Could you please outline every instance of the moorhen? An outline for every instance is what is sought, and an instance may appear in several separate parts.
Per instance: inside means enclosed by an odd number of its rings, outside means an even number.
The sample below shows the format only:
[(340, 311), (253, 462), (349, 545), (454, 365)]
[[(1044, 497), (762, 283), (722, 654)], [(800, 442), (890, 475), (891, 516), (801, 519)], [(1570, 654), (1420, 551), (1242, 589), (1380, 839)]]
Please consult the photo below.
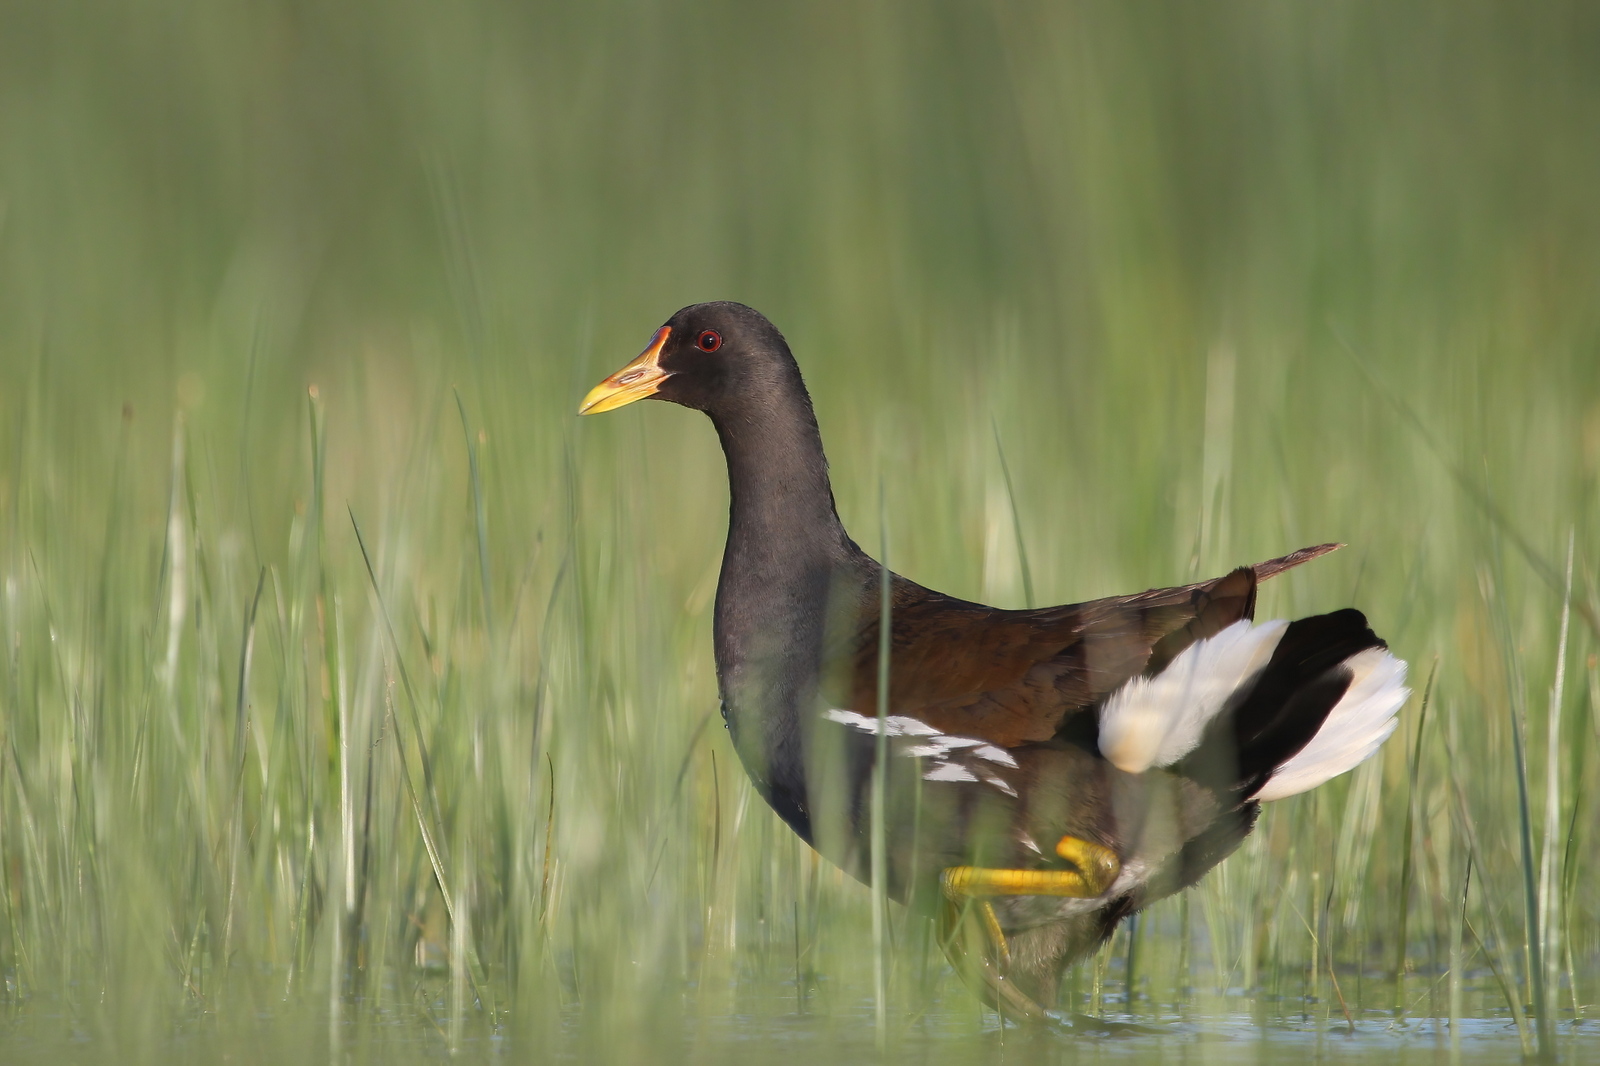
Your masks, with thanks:
[[(648, 397), (705, 411), (719, 435), (731, 480), (729, 529), (715, 602), (714, 645), (722, 712), (734, 746), (757, 790), (797, 834), (838, 866), (866, 882), (877, 751), (885, 751), (886, 893), (937, 918), (941, 945), (957, 970), (989, 1004), (1013, 1019), (1045, 1020), (1064, 967), (1104, 943), (1121, 919), (1199, 880), (1249, 835), (1263, 803), (1306, 791), (1368, 759), (1391, 733), (1408, 695), (1405, 670), (1354, 608), (1297, 620), (1252, 624), (1258, 582), (1338, 548), (1321, 544), (1201, 583), (1042, 609), (1004, 610), (943, 595), (892, 573), (888, 605), (879, 596), (886, 571), (850, 539), (837, 516), (818, 426), (797, 364), (780, 332), (760, 313), (736, 302), (711, 302), (683, 308), (658, 329), (644, 352), (587, 394), (579, 414), (606, 412)], [(887, 707), (878, 709), (880, 624), (886, 606), (890, 621)]]

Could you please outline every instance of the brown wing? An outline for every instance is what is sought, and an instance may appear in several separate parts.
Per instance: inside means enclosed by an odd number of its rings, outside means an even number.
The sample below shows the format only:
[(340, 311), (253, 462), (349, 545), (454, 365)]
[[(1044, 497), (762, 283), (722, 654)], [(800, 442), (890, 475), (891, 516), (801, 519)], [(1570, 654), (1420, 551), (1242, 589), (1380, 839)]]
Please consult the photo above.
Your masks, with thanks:
[[(950, 598), (897, 578), (894, 587), (890, 672), (890, 714), (911, 716), (950, 734), (977, 737), (1005, 747), (1053, 738), (1071, 713), (1085, 709), (1138, 674), (1158, 672), (1187, 646), (1253, 614), (1257, 582), (1336, 549), (1341, 545), (1327, 544), (1304, 549), (1206, 582), (1038, 610), (1007, 611)], [(876, 713), (878, 613), (864, 605), (852, 673), (850, 707), (864, 714)]]

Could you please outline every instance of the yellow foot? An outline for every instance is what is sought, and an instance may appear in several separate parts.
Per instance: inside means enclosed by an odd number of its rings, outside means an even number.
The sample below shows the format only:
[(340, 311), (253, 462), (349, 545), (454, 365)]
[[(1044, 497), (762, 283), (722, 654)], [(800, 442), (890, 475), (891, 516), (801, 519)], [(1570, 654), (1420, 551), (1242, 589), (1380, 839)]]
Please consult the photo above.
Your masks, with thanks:
[(1096, 898), (1109, 889), (1120, 873), (1120, 862), (1114, 853), (1102, 846), (1070, 835), (1062, 837), (1054, 850), (1076, 868), (1071, 870), (1022, 870), (962, 866), (946, 868), (940, 878), (945, 899), (938, 922), (941, 947), (959, 974), (989, 1005), (1017, 1021), (1047, 1021), (1050, 1016), (1044, 1007), (1006, 978), (1011, 961), (1009, 945), (989, 898), (1000, 896), (1047, 896), (1073, 898)]
[(991, 905), (985, 900), (956, 901), (947, 896), (941, 909), (938, 934), (941, 948), (962, 980), (988, 1005), (1014, 1021), (1043, 1022), (1050, 1020), (1047, 1010), (1005, 976), (1011, 962), (1009, 947)]

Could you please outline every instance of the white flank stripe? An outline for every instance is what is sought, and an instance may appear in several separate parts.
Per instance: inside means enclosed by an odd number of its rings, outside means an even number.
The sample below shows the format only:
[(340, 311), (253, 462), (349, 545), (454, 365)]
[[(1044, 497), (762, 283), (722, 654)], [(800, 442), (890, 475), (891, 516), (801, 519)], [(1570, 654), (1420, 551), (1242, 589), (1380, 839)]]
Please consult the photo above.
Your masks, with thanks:
[(959, 764), (945, 762), (939, 764), (924, 774), (924, 780), (931, 781), (964, 782), (976, 782), (979, 778), (969, 770)]
[(997, 776), (991, 774), (985, 773), (983, 777), (984, 782), (1014, 798), (1016, 798), (1018, 794), (1014, 788), (1008, 783)]
[(1308, 745), (1280, 767), (1254, 798), (1271, 801), (1304, 792), (1354, 768), (1373, 754), (1397, 727), (1397, 714), (1411, 694), (1404, 683), (1408, 666), (1382, 648), (1372, 648), (1354, 655), (1342, 665), (1354, 675), (1349, 688)]
[[(888, 736), (938, 736), (938, 730), (918, 720), (904, 716), (887, 716), (884, 721), (885, 731)], [(824, 712), (824, 717), (841, 724), (848, 725), (874, 736), (878, 733), (878, 718), (847, 710), (837, 709), (829, 709)]]
[[(981, 760), (1000, 766), (1016, 769), (1019, 763), (1005, 749), (976, 738), (944, 734), (928, 724), (907, 716), (888, 716), (884, 721), (884, 733), (891, 738), (915, 738), (893, 740), (893, 751), (896, 756), (929, 760), (922, 774), (924, 780), (936, 782), (975, 783), (981, 781), (1015, 798), (1018, 794), (1013, 786), (988, 769), (954, 760)], [(822, 712), (825, 718), (875, 737), (880, 732), (877, 718), (848, 710), (834, 708)]]
[(1151, 678), (1134, 678), (1113, 694), (1101, 709), (1098, 744), (1104, 756), (1122, 771), (1139, 774), (1152, 766), (1170, 766), (1196, 747), (1207, 724), (1219, 713), (1234, 693), (1251, 685), (1268, 662), (1289, 622), (1275, 619), (1253, 628), (1248, 620), (1242, 620), (1185, 649), (1161, 673)]
[(1011, 768), (1017, 768), (1018, 764), (1012, 756), (1004, 750), (994, 745), (983, 745), (972, 750), (971, 754), (975, 757), (984, 759)]

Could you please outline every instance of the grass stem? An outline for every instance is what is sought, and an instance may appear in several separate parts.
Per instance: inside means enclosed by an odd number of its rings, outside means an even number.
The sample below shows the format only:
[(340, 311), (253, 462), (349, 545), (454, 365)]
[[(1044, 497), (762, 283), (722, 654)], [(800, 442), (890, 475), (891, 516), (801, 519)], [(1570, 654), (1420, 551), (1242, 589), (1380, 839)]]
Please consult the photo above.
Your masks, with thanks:
[(880, 548), (879, 607), (876, 694), (877, 724), (871, 790), (870, 860), (871, 870), (875, 1021), (878, 1047), (881, 1055), (887, 1048), (887, 860), (886, 817), (888, 761), (888, 715), (892, 642), (892, 574), (889, 564), (889, 544), (885, 488), (880, 481), (879, 492)]

